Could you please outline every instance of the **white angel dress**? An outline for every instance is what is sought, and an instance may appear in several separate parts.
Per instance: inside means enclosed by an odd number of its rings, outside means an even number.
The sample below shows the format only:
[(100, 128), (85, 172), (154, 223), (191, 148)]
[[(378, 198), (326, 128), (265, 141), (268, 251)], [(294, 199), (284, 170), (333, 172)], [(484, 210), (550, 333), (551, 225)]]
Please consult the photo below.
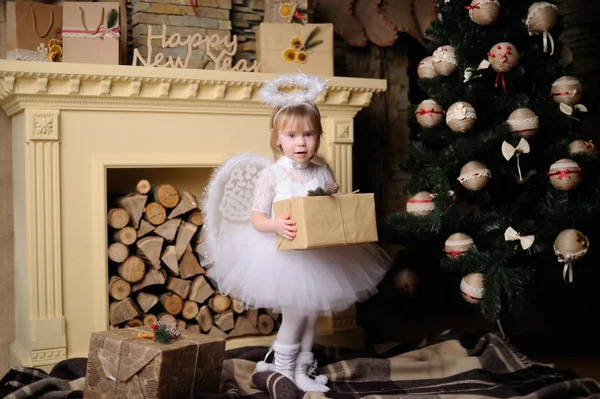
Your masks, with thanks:
[(373, 243), (302, 250), (290, 250), (280, 251), (276, 249), (276, 234), (259, 232), (251, 224), (251, 213), (255, 210), (273, 216), (272, 206), (273, 202), (300, 196), (306, 196), (308, 191), (335, 182), (329, 169), (310, 162), (300, 164), (284, 156), (275, 162), (261, 155), (248, 153), (232, 156), (215, 171), (208, 184), (203, 209), (205, 216), (205, 234), (208, 256), (213, 262), (207, 273), (222, 293), (229, 294), (242, 301), (250, 308), (272, 308), (277, 312), (286, 307), (295, 307), (309, 314), (325, 315), (344, 310), (357, 302), (365, 300), (377, 292), (377, 286), (392, 263), (391, 259), (380, 247)]

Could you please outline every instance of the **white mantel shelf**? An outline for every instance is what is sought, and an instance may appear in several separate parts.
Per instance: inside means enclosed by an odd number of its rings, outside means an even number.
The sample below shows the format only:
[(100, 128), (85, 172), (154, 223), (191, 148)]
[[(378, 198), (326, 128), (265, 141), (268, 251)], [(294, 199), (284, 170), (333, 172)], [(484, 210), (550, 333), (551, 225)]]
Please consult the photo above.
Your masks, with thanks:
[[(243, 72), (15, 61), (0, 60), (0, 104), (11, 117), (12, 130), (15, 298), (16, 339), (10, 347), (12, 365), (48, 367), (66, 358), (87, 356), (90, 332), (108, 329), (108, 280), (107, 175), (111, 168), (191, 168), (211, 170), (233, 153), (249, 151), (269, 155), (269, 122), (272, 109), (259, 101), (258, 91), (264, 83), (278, 75)], [(342, 192), (352, 192), (354, 118), (357, 112), (369, 105), (374, 94), (385, 91), (388, 83), (384, 80), (331, 77), (327, 90), (317, 102), (321, 114), (324, 133), (319, 154), (330, 163)], [(328, 333), (350, 333), (356, 328), (354, 316), (334, 318), (326, 322)]]
[[(10, 116), (28, 107), (37, 107), (67, 109), (104, 109), (170, 111), (175, 107), (181, 112), (201, 112), (202, 108), (219, 109), (219, 113), (238, 113), (242, 107), (247, 113), (256, 108), (262, 114), (267, 107), (259, 102), (257, 93), (263, 82), (278, 76), (274, 74), (243, 72), (142, 67), (86, 64), (48, 63), (0, 60), (0, 98), (2, 106)], [(354, 114), (369, 104), (374, 93), (385, 91), (387, 81), (383, 80), (337, 77), (329, 79), (327, 92), (316, 101), (322, 111), (335, 111)], [(223, 107), (223, 101), (228, 101), (229, 107)]]

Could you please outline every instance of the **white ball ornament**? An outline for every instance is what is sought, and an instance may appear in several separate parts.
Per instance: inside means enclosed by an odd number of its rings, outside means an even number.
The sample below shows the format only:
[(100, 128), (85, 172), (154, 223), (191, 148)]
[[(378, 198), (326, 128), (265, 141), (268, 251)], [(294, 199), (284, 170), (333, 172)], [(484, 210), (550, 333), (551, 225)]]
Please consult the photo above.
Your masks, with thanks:
[(475, 110), (471, 104), (463, 101), (459, 101), (451, 105), (448, 109), (446, 115), (446, 122), (452, 131), (459, 133), (465, 133), (472, 129), (477, 119), (477, 115)]
[(482, 273), (473, 273), (467, 275), (462, 278), (460, 285), (461, 294), (466, 301), (473, 304), (479, 304), (483, 298), (484, 290), (484, 281)]
[(582, 86), (577, 78), (570, 76), (562, 76), (553, 82), (550, 95), (556, 103), (564, 103), (570, 105), (578, 104), (582, 96)]
[(499, 73), (503, 73), (508, 72), (514, 68), (518, 64), (519, 58), (519, 53), (515, 46), (508, 42), (500, 42), (493, 46), (488, 53), (488, 60), (494, 70)]
[(445, 112), (442, 106), (432, 99), (428, 99), (421, 102), (418, 106), (415, 112), (416, 118), (420, 126), (427, 128), (436, 126), (442, 123), (444, 119)]
[(440, 47), (439, 47), (433, 52), (432, 56), (432, 60), (433, 66), (436, 72), (441, 75), (446, 76), (450, 75), (458, 70), (457, 63), (455, 55), (455, 48), (449, 45), (445, 45)]
[(560, 159), (551, 165), (547, 174), (552, 185), (557, 189), (563, 191), (568, 191), (576, 187), (579, 183), (581, 179), (581, 169), (577, 163), (570, 159)]
[(563, 277), (567, 282), (567, 273), (569, 282), (572, 282), (573, 278), (572, 263), (581, 259), (587, 252), (589, 248), (589, 239), (579, 231), (574, 229), (567, 229), (559, 233), (554, 243), (554, 252), (558, 259), (558, 261), (565, 264), (563, 271)]
[(467, 189), (471, 191), (478, 191), (485, 188), (491, 178), (491, 173), (487, 166), (480, 162), (476, 161), (470, 161), (461, 168), (460, 175), (457, 180)]
[(596, 155), (595, 147), (591, 140), (589, 141), (578, 140), (574, 140), (569, 144), (568, 149), (570, 154), (575, 154), (579, 153)]
[(539, 125), (539, 118), (534, 112), (527, 108), (520, 108), (513, 111), (509, 116), (507, 122), (514, 135), (522, 138), (529, 139), (535, 135), (538, 131)]
[(445, 243), (444, 251), (447, 257), (452, 258), (458, 257), (462, 256), (465, 252), (474, 246), (474, 241), (469, 235), (459, 232), (453, 234), (449, 236)]
[(418, 63), (417, 68), (417, 74), (419, 78), (433, 78), (438, 75), (434, 67), (432, 62), (433, 58), (432, 56), (428, 56), (423, 59)]
[(424, 216), (429, 214), (435, 209), (435, 205), (433, 201), (433, 197), (431, 193), (426, 191), (421, 191), (411, 197), (407, 200), (406, 209), (407, 212), (418, 216)]
[(535, 2), (529, 7), (527, 17), (525, 21), (528, 31), (530, 35), (539, 34), (543, 34), (543, 51), (548, 52), (548, 42), (551, 48), (550, 55), (552, 55), (554, 51), (554, 40), (549, 32), (555, 27), (558, 18), (556, 5), (546, 2)]
[(482, 26), (486, 26), (491, 24), (496, 21), (500, 13), (501, 6), (498, 0), (472, 0), (471, 5), (466, 7), (469, 11), (469, 15), (471, 19), (477, 24)]

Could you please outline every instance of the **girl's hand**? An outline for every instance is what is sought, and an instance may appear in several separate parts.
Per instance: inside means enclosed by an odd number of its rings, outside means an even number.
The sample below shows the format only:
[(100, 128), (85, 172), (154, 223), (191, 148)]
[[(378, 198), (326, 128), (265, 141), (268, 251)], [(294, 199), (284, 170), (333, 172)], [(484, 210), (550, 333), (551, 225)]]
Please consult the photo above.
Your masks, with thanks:
[(296, 236), (297, 227), (295, 227), (296, 223), (295, 221), (291, 220), (289, 215), (282, 215), (277, 218), (273, 220), (274, 229), (276, 233), (288, 240), (293, 240)]

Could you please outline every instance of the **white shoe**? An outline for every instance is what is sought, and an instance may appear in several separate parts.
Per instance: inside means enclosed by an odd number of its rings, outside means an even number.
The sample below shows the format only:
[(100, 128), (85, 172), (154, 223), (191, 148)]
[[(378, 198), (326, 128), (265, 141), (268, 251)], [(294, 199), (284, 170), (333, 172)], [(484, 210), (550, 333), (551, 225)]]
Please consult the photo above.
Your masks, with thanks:
[(317, 377), (313, 380), (309, 374), (313, 374), (311, 369), (315, 367), (314, 356), (312, 352), (301, 352), (297, 355), (296, 360), (294, 374), (296, 386), (300, 389), (306, 392), (326, 392), (330, 390), (325, 384), (328, 382), (327, 377), (322, 375)]
[[(274, 363), (270, 364), (263, 361), (257, 363), (256, 367), (256, 371), (275, 371), (280, 373), (294, 382), (294, 376), (296, 357), (299, 350), (299, 344), (290, 345), (280, 344), (278, 342), (274, 342), (271, 349), (275, 353), (274, 358)], [(267, 358), (268, 356), (271, 351), (267, 352)]]

